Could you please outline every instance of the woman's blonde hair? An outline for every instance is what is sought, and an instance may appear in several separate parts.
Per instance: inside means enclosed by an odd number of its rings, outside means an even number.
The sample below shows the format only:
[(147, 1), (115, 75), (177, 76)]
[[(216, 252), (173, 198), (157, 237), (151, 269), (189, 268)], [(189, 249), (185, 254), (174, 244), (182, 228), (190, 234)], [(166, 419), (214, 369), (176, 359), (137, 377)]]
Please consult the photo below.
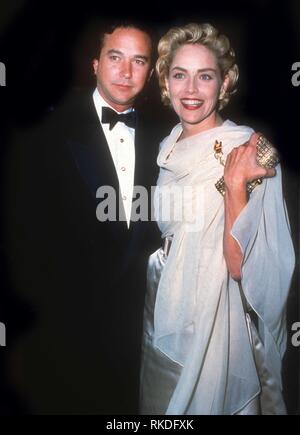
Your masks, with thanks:
[(162, 100), (165, 105), (170, 105), (170, 100), (166, 84), (166, 80), (169, 74), (169, 69), (177, 49), (183, 45), (190, 44), (200, 44), (211, 50), (215, 54), (220, 69), (222, 80), (227, 76), (229, 79), (229, 83), (225, 92), (220, 94), (218, 110), (220, 110), (226, 106), (230, 99), (231, 95), (235, 93), (239, 74), (238, 66), (235, 62), (235, 54), (230, 45), (229, 39), (224, 35), (219, 34), (218, 30), (209, 24), (199, 24), (191, 23), (184, 26), (171, 28), (160, 40), (158, 46), (158, 59), (156, 63), (156, 71), (158, 78), (161, 91)]

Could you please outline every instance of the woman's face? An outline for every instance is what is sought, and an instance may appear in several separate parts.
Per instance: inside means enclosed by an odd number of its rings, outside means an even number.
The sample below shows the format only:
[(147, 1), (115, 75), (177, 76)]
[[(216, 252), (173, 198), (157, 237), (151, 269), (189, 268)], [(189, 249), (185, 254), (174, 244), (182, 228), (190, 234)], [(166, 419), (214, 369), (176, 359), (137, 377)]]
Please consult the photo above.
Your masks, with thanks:
[(172, 62), (170, 66), (169, 76), (166, 81), (167, 89), (169, 90), (170, 98), (173, 107), (185, 128), (192, 132), (198, 132), (215, 126), (217, 114), (216, 110), (220, 92), (222, 87), (226, 88), (228, 78), (223, 82), (215, 54), (203, 45), (195, 44), (187, 44), (182, 46), (176, 51)]

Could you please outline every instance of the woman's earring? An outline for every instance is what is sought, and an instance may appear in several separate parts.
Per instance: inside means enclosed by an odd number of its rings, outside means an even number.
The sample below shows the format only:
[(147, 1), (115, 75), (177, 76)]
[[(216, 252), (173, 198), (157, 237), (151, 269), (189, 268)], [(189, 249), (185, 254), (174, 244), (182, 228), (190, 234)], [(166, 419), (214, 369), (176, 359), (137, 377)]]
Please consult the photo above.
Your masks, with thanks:
[(222, 88), (219, 95), (219, 100), (223, 100), (225, 96), (226, 92), (224, 89), (225, 88)]

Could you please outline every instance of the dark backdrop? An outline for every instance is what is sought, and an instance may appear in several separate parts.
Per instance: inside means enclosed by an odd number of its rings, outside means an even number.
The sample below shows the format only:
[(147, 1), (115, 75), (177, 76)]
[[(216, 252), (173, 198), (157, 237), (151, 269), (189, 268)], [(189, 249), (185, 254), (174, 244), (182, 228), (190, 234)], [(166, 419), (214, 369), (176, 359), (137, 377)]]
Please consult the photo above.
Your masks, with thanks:
[[(171, 26), (192, 21), (209, 22), (215, 25), (229, 37), (236, 51), (241, 74), (238, 92), (223, 115), (239, 123), (246, 123), (268, 135), (280, 150), (284, 169), (284, 187), (297, 259), (297, 265), (288, 305), (288, 321), (289, 335), (288, 348), (284, 362), (284, 389), (289, 414), (300, 414), (299, 395), (299, 359), (300, 347), (293, 347), (291, 343), (291, 325), (300, 320), (299, 303), (299, 183), (298, 130), (300, 98), (300, 87), (293, 87), (291, 82), (293, 62), (300, 62), (300, 6), (297, 0), (277, 1), (266, 0), (215, 2), (209, 7), (206, 2), (141, 2), (139, 7), (127, 4), (122, 7), (119, 2), (88, 1), (81, 2), (20, 0), (1, 0), (0, 11), (0, 62), (5, 63), (7, 72), (6, 87), (0, 87), (0, 122), (1, 198), (5, 191), (5, 167), (11, 138), (16, 131), (29, 129), (39, 125), (53, 108), (60, 105), (72, 89), (94, 87), (91, 65), (94, 49), (93, 38), (98, 19), (106, 20), (112, 17), (121, 18), (142, 18), (161, 35)], [(9, 349), (30, 323), (31, 312), (15, 293), (12, 282), (2, 235), (0, 241), (0, 322), (5, 323), (7, 330), (7, 347), (0, 347), (0, 414), (21, 414), (26, 412), (26, 405), (19, 403), (17, 389), (13, 389), (8, 375)], [(169, 125), (175, 121), (170, 111), (160, 105), (157, 85), (154, 79), (150, 84), (149, 96), (145, 103), (149, 109), (161, 110), (161, 121)]]

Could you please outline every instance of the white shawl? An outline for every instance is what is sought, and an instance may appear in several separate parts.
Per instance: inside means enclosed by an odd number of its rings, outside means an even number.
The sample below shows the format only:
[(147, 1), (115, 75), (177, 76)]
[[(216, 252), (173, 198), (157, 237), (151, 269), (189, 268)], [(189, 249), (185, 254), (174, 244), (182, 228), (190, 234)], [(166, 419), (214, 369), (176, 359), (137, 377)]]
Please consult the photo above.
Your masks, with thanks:
[[(214, 140), (222, 141), (224, 157), (235, 147), (248, 140), (252, 132), (250, 128), (225, 121), (223, 125), (177, 142), (182, 130), (180, 123), (176, 126), (162, 144), (158, 159), (160, 171), (155, 198), (156, 217), (163, 236), (174, 235), (172, 246), (159, 283), (154, 314), (154, 344), (171, 359), (182, 365), (182, 373), (168, 407), (167, 414), (235, 414), (260, 393), (260, 386), (249, 337), (238, 284), (228, 274), (223, 254), (224, 200), (214, 185), (223, 174), (224, 169), (214, 157)], [(281, 383), (281, 360), (286, 347), (285, 306), (295, 261), (288, 220), (281, 188), (281, 171), (278, 165), (276, 177), (265, 179), (261, 185), (255, 188), (248, 203), (234, 224), (232, 234), (239, 244), (244, 255), (241, 285), (248, 303), (260, 318), (259, 332), (263, 339), (266, 364), (279, 386)], [(191, 227), (184, 221), (162, 220), (162, 192), (172, 186), (181, 187), (192, 186), (196, 188), (184, 203), (184, 207), (197, 217), (201, 214), (197, 227)], [(176, 197), (170, 200), (176, 206)]]

